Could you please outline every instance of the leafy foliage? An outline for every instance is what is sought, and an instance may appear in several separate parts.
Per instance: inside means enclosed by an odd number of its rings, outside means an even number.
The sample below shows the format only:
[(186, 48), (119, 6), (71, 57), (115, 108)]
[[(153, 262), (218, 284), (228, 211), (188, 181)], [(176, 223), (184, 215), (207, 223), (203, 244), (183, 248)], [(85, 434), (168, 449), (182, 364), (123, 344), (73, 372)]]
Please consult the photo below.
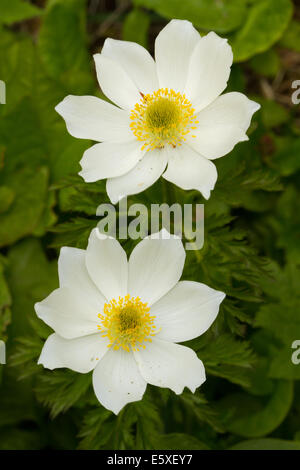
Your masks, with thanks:
[[(7, 341), (7, 365), (0, 368), (0, 448), (25, 449), (299, 449), (300, 435), (300, 366), (292, 363), (292, 342), (300, 338), (299, 305), (300, 301), (299, 200), (299, 105), (292, 105), (292, 81), (299, 78), (299, 2), (288, 0), (266, 0), (144, 0), (104, 2), (101, 9), (88, 0), (53, 0), (39, 3), (19, 0), (2, 0), (0, 20), (0, 79), (6, 82), (6, 105), (0, 105), (0, 338)], [(250, 142), (240, 144), (226, 157), (215, 161), (219, 177), (210, 199), (206, 202), (197, 191), (184, 191), (161, 180), (145, 192), (127, 201), (129, 205), (138, 201), (149, 207), (151, 203), (205, 203), (205, 243), (201, 250), (188, 252), (183, 278), (205, 283), (227, 293), (218, 318), (204, 335), (186, 343), (205, 363), (207, 382), (195, 394), (185, 391), (179, 397), (167, 390), (148, 386), (143, 401), (128, 404), (117, 417), (99, 405), (91, 386), (91, 374), (78, 374), (65, 369), (47, 371), (37, 364), (42, 345), (51, 330), (36, 317), (33, 306), (57, 287), (57, 256), (62, 245), (85, 248), (90, 231), (100, 221), (95, 212), (99, 204), (108, 202), (104, 182), (86, 184), (78, 175), (80, 157), (90, 143), (70, 136), (54, 108), (67, 94), (102, 96), (93, 73), (92, 53), (100, 50), (106, 36), (133, 41), (153, 49), (155, 35), (173, 17), (191, 20), (203, 35), (211, 29), (230, 40), (235, 60), (227, 90), (243, 92), (261, 103), (263, 109), (254, 116), (249, 132)], [(135, 243), (129, 240), (122, 244), (129, 255)]]
[(257, 54), (267, 50), (276, 42), (280, 39), (288, 25), (292, 15), (293, 6), (291, 0), (277, 0), (275, 9), (272, 0), (263, 0), (255, 1), (243, 26), (237, 33), (233, 40), (233, 50), (235, 57), (235, 61), (244, 61)]
[(24, 20), (40, 15), (42, 11), (33, 5), (21, 0), (2, 0), (1, 5), (1, 17), (0, 22), (7, 25), (12, 24), (16, 22)]

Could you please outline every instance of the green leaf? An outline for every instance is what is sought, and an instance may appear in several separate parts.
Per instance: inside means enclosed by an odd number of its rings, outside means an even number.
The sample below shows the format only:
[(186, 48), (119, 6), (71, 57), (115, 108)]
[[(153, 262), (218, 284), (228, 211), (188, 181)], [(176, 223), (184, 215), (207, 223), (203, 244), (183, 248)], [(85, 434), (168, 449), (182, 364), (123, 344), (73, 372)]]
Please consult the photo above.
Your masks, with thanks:
[(4, 272), (5, 265), (7, 265), (7, 260), (0, 255), (0, 311), (5, 308), (9, 306), (11, 303), (11, 296), (5, 279)]
[(292, 264), (288, 264), (284, 271), (275, 271), (273, 281), (267, 283), (264, 279), (265, 286), (273, 300), (261, 306), (256, 317), (255, 326), (264, 328), (270, 331), (276, 337), (290, 347), (300, 330), (300, 318), (294, 313), (300, 309), (300, 286), (299, 282), (300, 276), (300, 268)]
[(285, 140), (283, 147), (277, 152), (273, 155), (272, 160), (272, 165), (279, 171), (281, 175), (285, 176), (289, 176), (299, 171), (300, 167), (300, 161), (299, 157), (300, 151), (300, 141), (297, 137), (296, 139), (290, 139), (286, 142)]
[(16, 196), (9, 210), (3, 214), (0, 214), (0, 247), (11, 244), (23, 237), (32, 233), (37, 226), (45, 208), (48, 179), (48, 172), (47, 168), (43, 167), (37, 170), (26, 167), (5, 180), (6, 184), (10, 184), (12, 190)]
[(230, 450), (300, 450), (300, 442), (292, 441), (285, 440), (272, 438), (266, 439), (256, 439), (244, 441), (238, 443), (231, 447)]
[(52, 262), (48, 261), (39, 240), (33, 239), (26, 239), (13, 247), (9, 250), (8, 257), (7, 281), (14, 301), (12, 307), (14, 321), (10, 329), (10, 333), (12, 337), (23, 336), (28, 332), (32, 332), (30, 324), (30, 319), (36, 316), (34, 309), (34, 303), (43, 299), (53, 290), (57, 287), (58, 282), (57, 277), (57, 264), (56, 260)]
[(262, 107), (261, 112), (262, 120), (266, 128), (273, 128), (281, 125), (287, 122), (290, 118), (290, 114), (285, 108), (275, 101), (271, 100), (266, 100), (258, 99)]
[[(13, 367), (18, 367), (19, 373), (19, 380), (24, 379), (38, 373), (39, 369), (37, 362), (43, 346), (43, 343), (39, 337), (36, 334), (35, 336), (21, 337), (16, 339), (14, 352), (10, 357), (10, 362)], [(48, 336), (50, 333), (48, 331)]]
[[(279, 289), (283, 295), (287, 295), (288, 289), (287, 280), (289, 279), (295, 289), (295, 292), (299, 292), (295, 280), (299, 280), (299, 273), (296, 265), (300, 265), (300, 247), (299, 243), (300, 229), (299, 220), (300, 222), (300, 214), (298, 210), (299, 196), (299, 192), (294, 185), (290, 184), (285, 186), (285, 190), (277, 201), (273, 214), (268, 218), (266, 230), (271, 230), (275, 236), (274, 242), (276, 247), (284, 250), (285, 256), (288, 263), (285, 273), (280, 274), (278, 271), (274, 273), (274, 277), (284, 284)], [(286, 300), (289, 306), (291, 299), (283, 297), (279, 300)], [(276, 292), (271, 294), (277, 298), (278, 294)], [(297, 293), (297, 299), (300, 295)], [(297, 302), (296, 297), (293, 299)]]
[(0, 428), (0, 450), (36, 450), (42, 448), (43, 442), (39, 432), (35, 430), (26, 430), (16, 429), (13, 427), (9, 428), (3, 427), (5, 428)]
[(218, 432), (224, 432), (224, 429), (219, 419), (216, 411), (210, 406), (208, 402), (202, 394), (198, 392), (194, 394), (185, 392), (180, 396), (180, 400), (184, 403), (185, 411), (190, 412), (193, 417), (196, 417), (197, 421), (202, 424), (205, 423), (209, 424), (212, 428)]
[(299, 42), (300, 32), (300, 21), (294, 20), (292, 20), (289, 25), (287, 29), (281, 39), (279, 45), (288, 48), (297, 52), (300, 52), (300, 46)]
[(150, 16), (145, 11), (135, 8), (127, 15), (124, 21), (123, 26), (123, 40), (135, 42), (141, 45), (146, 48), (148, 44), (148, 32), (150, 24)]
[[(32, 383), (29, 381), (19, 381), (19, 370), (6, 367), (5, 365), (4, 378), (2, 385), (1, 383), (0, 392), (0, 408), (1, 418), (0, 429), (5, 426), (15, 426), (19, 423), (26, 421), (34, 423), (36, 416), (36, 409), (32, 391)], [(15, 392), (17, 388), (18, 393)]]
[[(273, 355), (271, 359), (271, 363), (269, 366), (269, 371), (268, 373), (269, 377), (276, 379), (300, 380), (300, 369), (299, 365), (292, 362), (292, 355), (295, 350), (291, 348), (292, 344), (285, 344), (282, 348), (278, 347), (277, 349), (273, 348)], [(300, 339), (299, 333), (295, 339)]]
[[(194, 344), (200, 358), (204, 363), (207, 373), (216, 376), (225, 378), (230, 381), (247, 387), (249, 384), (249, 371), (254, 362), (255, 358), (254, 355), (246, 341), (236, 341), (231, 335), (222, 333), (220, 336), (205, 340), (204, 337), (200, 337), (198, 340), (194, 340)], [(203, 341), (203, 348), (201, 348), (201, 341)]]
[(258, 74), (267, 77), (274, 78), (277, 74), (279, 70), (280, 66), (280, 61), (278, 55), (274, 49), (269, 49), (267, 51), (257, 55), (250, 60), (249, 64), (252, 69)]
[(226, 33), (234, 30), (238, 28), (244, 19), (246, 12), (246, 2), (239, 0), (187, 0), (183, 1), (179, 0), (134, 0), (135, 5), (146, 7), (152, 9), (164, 17), (170, 19), (177, 18), (191, 21), (194, 25), (206, 30), (213, 30), (217, 32)]
[(244, 61), (267, 50), (281, 38), (291, 18), (293, 10), (293, 6), (291, 0), (276, 0), (276, 8), (274, 8), (274, 0), (262, 0), (254, 3), (244, 24), (232, 39), (232, 44), (234, 56), (234, 61), (239, 62)]
[(83, 91), (92, 84), (92, 76), (90, 72), (90, 63), (86, 45), (85, 18), (85, 0), (58, 0), (49, 3), (45, 13), (39, 37), (38, 46), (42, 61), (49, 76), (65, 85), (68, 94), (72, 93), (72, 89), (77, 89), (80, 83)]
[[(79, 449), (90, 450), (97, 450), (107, 447), (112, 448), (109, 444), (111, 439), (113, 439), (113, 435), (116, 428), (116, 425), (121, 424), (121, 418), (113, 416), (111, 412), (100, 406), (89, 411), (85, 414), (82, 428), (79, 435), (81, 439)], [(123, 430), (119, 427), (118, 431), (119, 433)]]
[(210, 205), (216, 204), (229, 205), (233, 207), (241, 206), (256, 212), (265, 211), (269, 206), (266, 191), (278, 191), (282, 189), (282, 185), (279, 180), (278, 173), (272, 169), (263, 166), (261, 158), (252, 142), (239, 144), (231, 153), (230, 156), (220, 159), (216, 163), (219, 176), (212, 198), (206, 203), (206, 207), (210, 210)]
[(179, 433), (168, 433), (170, 434), (158, 435), (152, 438), (152, 442), (156, 450), (209, 450), (208, 446), (194, 437), (187, 434)]
[(38, 377), (38, 381), (36, 387), (36, 392), (38, 400), (51, 409), (49, 410), (53, 418), (72, 407), (87, 391), (91, 384), (91, 374), (79, 374), (70, 370), (64, 370), (58, 370), (49, 372), (43, 370), (43, 374)]
[(14, 191), (10, 188), (6, 186), (2, 186), (1, 188), (0, 186), (0, 214), (3, 213), (7, 211), (11, 205), (15, 197), (15, 195)]
[(88, 238), (91, 230), (97, 226), (97, 222), (98, 221), (81, 217), (80, 219), (79, 217), (70, 220), (70, 221), (55, 226), (52, 230), (56, 235), (51, 245), (52, 247), (71, 246), (86, 249)]
[(4, 267), (6, 263), (6, 260), (0, 256), (0, 340), (6, 340), (7, 336), (6, 337), (7, 328), (10, 323), (11, 319), (11, 313), (9, 308), (11, 305), (11, 297), (4, 273)]
[(239, 393), (228, 395), (218, 403), (218, 407), (223, 415), (223, 424), (228, 431), (241, 436), (251, 438), (264, 436), (269, 434), (275, 430), (282, 422), (285, 418), (291, 407), (293, 399), (293, 386), (292, 382), (286, 381), (278, 381), (274, 390), (267, 403), (263, 400), (253, 396)]
[(1, 0), (1, 9), (0, 24), (2, 23), (8, 25), (17, 22), (23, 21), (33, 17), (35, 17), (41, 14), (42, 10), (33, 5), (26, 1), (18, 0)]
[(277, 269), (274, 273), (273, 286), (271, 282), (265, 286), (271, 296), (272, 300), (260, 307), (256, 318), (255, 325), (269, 331), (276, 341), (270, 354), (268, 375), (273, 378), (280, 379), (300, 379), (300, 367), (292, 362), (292, 345), (295, 340), (300, 338), (300, 322), (295, 312), (299, 310), (300, 306), (300, 290), (299, 286), (300, 274), (300, 269), (292, 263), (287, 265), (284, 271)]
[(136, 441), (134, 444), (134, 448), (143, 449), (153, 449), (153, 446), (150, 437), (162, 434), (164, 430), (163, 417), (160, 409), (156, 400), (150, 399), (151, 393), (150, 387), (148, 384), (146, 393), (144, 396), (142, 401), (131, 404), (127, 407), (127, 412), (125, 416), (126, 419), (131, 418), (133, 424), (136, 425)]
[(232, 335), (223, 333), (223, 334), (215, 338), (209, 343), (204, 345), (203, 349), (199, 349), (199, 354), (206, 363), (210, 366), (219, 366), (220, 364), (224, 364), (248, 368), (254, 363), (254, 356), (249, 344), (245, 341), (236, 341)]

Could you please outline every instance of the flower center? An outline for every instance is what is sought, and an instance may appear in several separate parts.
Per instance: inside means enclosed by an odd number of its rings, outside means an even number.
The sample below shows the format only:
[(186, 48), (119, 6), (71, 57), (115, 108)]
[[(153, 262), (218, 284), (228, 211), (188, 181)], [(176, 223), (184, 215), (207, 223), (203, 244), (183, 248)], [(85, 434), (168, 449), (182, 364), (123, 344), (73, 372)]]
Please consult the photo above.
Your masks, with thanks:
[(165, 88), (158, 90), (152, 94), (142, 95), (141, 101), (135, 105), (130, 116), (131, 121), (130, 126), (133, 133), (139, 141), (143, 142), (142, 149), (151, 150), (155, 148), (162, 148), (168, 144), (174, 147), (181, 144), (186, 140), (186, 136), (191, 130), (196, 128), (194, 124), (197, 124), (195, 112), (190, 101), (186, 98), (184, 94), (176, 93), (174, 90)]
[(150, 310), (146, 303), (142, 303), (139, 297), (133, 298), (129, 294), (124, 297), (119, 297), (119, 300), (113, 299), (108, 303), (104, 305), (103, 314), (98, 314), (101, 324), (97, 327), (104, 337), (108, 337), (109, 341), (108, 347), (113, 346), (115, 350), (122, 348), (129, 352), (131, 347), (134, 350), (139, 350), (139, 346), (145, 348), (144, 342), (152, 342), (151, 336), (156, 335), (154, 322), (155, 316), (150, 316), (149, 312)]

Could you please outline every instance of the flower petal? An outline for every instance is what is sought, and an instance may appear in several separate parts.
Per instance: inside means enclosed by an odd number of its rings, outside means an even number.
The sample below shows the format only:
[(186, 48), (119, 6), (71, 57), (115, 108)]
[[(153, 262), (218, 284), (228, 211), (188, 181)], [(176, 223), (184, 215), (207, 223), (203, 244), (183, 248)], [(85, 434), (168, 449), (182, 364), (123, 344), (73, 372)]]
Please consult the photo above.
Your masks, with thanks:
[(141, 100), (141, 96), (137, 87), (124, 69), (116, 62), (102, 54), (95, 54), (94, 57), (96, 67), (96, 71), (99, 84), (104, 94), (113, 102), (122, 108), (128, 110), (132, 109), (137, 102)]
[(158, 89), (158, 81), (157, 79), (155, 62), (147, 50), (139, 44), (133, 42), (116, 40), (109, 38), (105, 40), (101, 53), (105, 56), (111, 59), (121, 66), (136, 85), (139, 91), (145, 94), (150, 93)]
[(156, 328), (161, 329), (156, 338), (173, 342), (183, 342), (197, 337), (201, 335), (211, 326), (218, 314), (220, 304), (225, 297), (224, 293), (215, 290), (201, 283), (190, 281), (181, 281), (169, 292), (151, 307), (151, 315), (155, 315), (155, 322)]
[(164, 228), (160, 233), (154, 234), (143, 239), (134, 249), (131, 254), (129, 261), (129, 272), (128, 291), (130, 295), (140, 297), (142, 301), (151, 305), (159, 299), (171, 289), (173, 288), (180, 278), (183, 270), (185, 259), (185, 251), (181, 239), (168, 233)]
[(101, 234), (97, 228), (95, 228), (91, 232), (86, 253), (86, 263), (87, 269), (93, 281), (107, 299), (110, 300), (127, 294), (128, 266), (126, 253), (118, 241), (114, 238)]
[(156, 386), (169, 388), (177, 394), (181, 394), (186, 386), (194, 393), (196, 389), (206, 380), (204, 367), (202, 362), (193, 350), (184, 346), (160, 340), (155, 337), (151, 344), (147, 344), (146, 348), (138, 351), (134, 352), (142, 377), (149, 383)]
[(193, 133), (196, 137), (187, 136), (187, 143), (207, 158), (213, 159), (221, 157), (231, 151), (238, 142), (248, 140), (246, 132), (250, 124), (252, 116), (260, 107), (260, 105), (250, 100), (243, 94), (236, 92), (232, 92), (218, 97), (215, 101), (197, 115), (199, 123)]
[(200, 110), (204, 108), (220, 95), (227, 85), (233, 58), (231, 47), (228, 45), (227, 40), (220, 37), (212, 31), (199, 41), (192, 54), (185, 91), (187, 98), (192, 101), (193, 106), (196, 110)]
[(64, 119), (69, 133), (76, 138), (87, 139), (98, 141), (111, 141), (120, 142), (132, 140), (133, 136), (129, 126), (130, 122), (129, 113), (111, 104), (93, 96), (76, 96), (70, 95), (57, 105), (55, 109)]
[(168, 153), (163, 149), (156, 149), (148, 151), (140, 162), (131, 170), (127, 173), (119, 177), (108, 179), (106, 189), (107, 189), (107, 193), (112, 203), (115, 204), (125, 196), (137, 194), (143, 191), (152, 185), (162, 174), (167, 164)]
[(176, 91), (183, 91), (186, 83), (189, 64), (192, 53), (196, 45), (200, 39), (200, 35), (189, 21), (183, 20), (171, 20), (161, 31), (158, 35), (155, 42), (155, 56), (160, 88), (170, 88)]
[(245, 131), (249, 128), (253, 114), (260, 108), (259, 104), (247, 98), (244, 94), (237, 92), (230, 92), (220, 96), (211, 104), (199, 113), (197, 117), (199, 121), (199, 127), (219, 125), (230, 125), (239, 127)]
[(135, 360), (133, 354), (123, 350), (124, 349), (115, 350), (111, 348), (94, 370), (93, 375), (93, 385), (95, 393), (100, 403), (106, 408), (112, 411), (116, 414), (128, 403), (141, 400), (146, 389), (147, 384), (141, 375)]
[(206, 199), (209, 199), (211, 190), (213, 190), (217, 179), (217, 171), (215, 165), (195, 151), (187, 145), (183, 144), (184, 145), (171, 150), (167, 169), (163, 175), (166, 180), (171, 182), (185, 190), (195, 189), (201, 192)]
[(100, 310), (105, 302), (105, 298), (93, 282), (87, 270), (85, 260), (86, 254), (86, 250), (69, 247), (61, 247), (58, 263), (58, 268), (60, 287), (66, 287), (80, 295), (84, 300), (84, 307), (89, 306), (89, 308), (92, 312)]
[(82, 295), (82, 293), (66, 287), (62, 287), (53, 291), (49, 296), (42, 301), (35, 304), (35, 309), (37, 316), (53, 329), (57, 333), (64, 338), (69, 339), (76, 338), (92, 334), (97, 332), (98, 317), (98, 313), (103, 310), (103, 302), (97, 309), (92, 305), (87, 296)]
[(94, 369), (98, 363), (108, 351), (108, 340), (104, 338), (98, 333), (74, 339), (65, 339), (54, 333), (48, 337), (44, 345), (37, 364), (42, 364), (44, 367), (52, 370), (56, 368), (63, 368), (65, 367), (80, 373), (86, 373)]
[(117, 143), (107, 142), (100, 143), (93, 146), (86, 150), (80, 163), (83, 169), (79, 172), (86, 182), (93, 182), (110, 177), (114, 177), (122, 175), (131, 170), (142, 158), (146, 150), (141, 151), (141, 146), (139, 142), (134, 140), (130, 142)]

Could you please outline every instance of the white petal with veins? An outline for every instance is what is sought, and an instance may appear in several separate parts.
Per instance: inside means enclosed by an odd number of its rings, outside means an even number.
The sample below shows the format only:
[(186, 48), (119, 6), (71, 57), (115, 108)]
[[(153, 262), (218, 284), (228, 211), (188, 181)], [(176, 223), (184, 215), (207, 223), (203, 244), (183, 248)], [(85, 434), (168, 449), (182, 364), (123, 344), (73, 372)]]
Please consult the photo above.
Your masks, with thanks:
[(203, 384), (206, 379), (204, 365), (193, 350), (184, 346), (161, 340), (154, 338), (151, 344), (144, 349), (134, 352), (142, 377), (149, 383), (156, 386), (169, 388), (177, 394), (181, 394), (186, 386), (194, 393), (196, 388)]
[(102, 54), (95, 54), (94, 58), (96, 66), (97, 77), (101, 88), (104, 94), (113, 102), (121, 108), (129, 110), (139, 101), (141, 97), (138, 89), (136, 85), (132, 80), (127, 73), (121, 66), (111, 59)]
[(171, 20), (161, 31), (158, 35), (155, 42), (155, 56), (160, 88), (171, 88), (177, 92), (183, 92), (187, 79), (190, 60), (193, 52), (200, 39), (200, 35), (190, 22), (185, 20)]
[(67, 368), (80, 373), (86, 373), (94, 369), (98, 363), (108, 351), (108, 341), (98, 333), (74, 339), (65, 339), (54, 333), (48, 337), (43, 347), (38, 363), (49, 369), (62, 368)]
[(147, 93), (151, 93), (158, 88), (158, 83), (156, 71), (156, 66), (154, 60), (146, 49), (140, 45), (136, 43), (128, 41), (122, 41), (109, 38), (105, 40), (101, 53), (103, 55), (110, 58), (122, 67), (136, 85), (139, 91), (145, 94)]
[(79, 173), (86, 182), (94, 182), (103, 179), (119, 176), (124, 174), (131, 170), (143, 157), (145, 152), (141, 150), (141, 146), (139, 142), (133, 140), (129, 142), (119, 143), (104, 142), (95, 145), (86, 150), (80, 162), (82, 169)]
[(97, 366), (93, 373), (93, 385), (96, 396), (102, 405), (116, 414), (128, 403), (141, 400), (146, 389), (147, 383), (142, 377), (132, 353), (121, 350), (117, 351), (110, 349)]
[(69, 95), (54, 108), (64, 119), (69, 133), (73, 136), (82, 139), (86, 139), (98, 141), (106, 141), (121, 142), (133, 140), (133, 135), (129, 126), (129, 112), (122, 110), (115, 106), (99, 98), (92, 96), (77, 96)]
[(193, 52), (190, 63), (187, 82), (185, 88), (185, 92), (188, 99), (192, 101), (194, 108), (198, 111), (204, 108), (215, 100), (225, 89), (229, 78), (231, 65), (233, 60), (233, 56), (231, 48), (227, 42), (227, 40), (220, 37), (213, 32), (210, 32), (198, 42)]
[(92, 230), (89, 239), (88, 246), (86, 252), (86, 264), (89, 274), (93, 281), (108, 301), (109, 300), (123, 296), (127, 294), (128, 266), (126, 253), (120, 244), (115, 238), (101, 234), (97, 228)]

